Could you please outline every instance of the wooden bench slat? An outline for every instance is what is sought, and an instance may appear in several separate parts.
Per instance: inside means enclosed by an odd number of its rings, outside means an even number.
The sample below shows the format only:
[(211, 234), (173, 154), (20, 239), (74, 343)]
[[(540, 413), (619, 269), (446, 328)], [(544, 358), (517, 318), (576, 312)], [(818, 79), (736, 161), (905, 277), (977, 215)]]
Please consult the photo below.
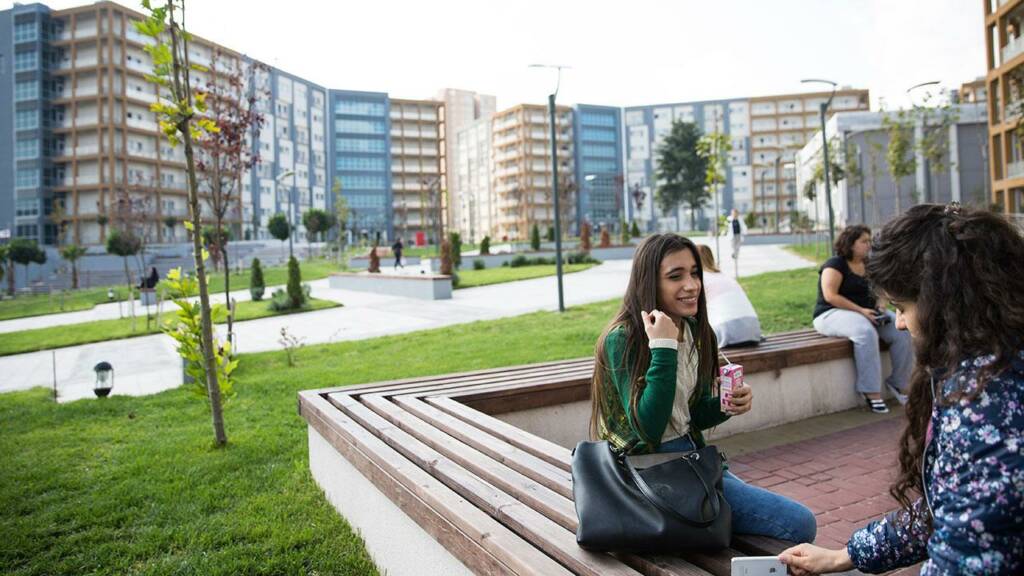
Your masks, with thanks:
[(446, 390), (459, 390), (476, 386), (488, 386), (496, 389), (517, 383), (528, 383), (541, 385), (545, 383), (557, 384), (562, 381), (580, 378), (583, 374), (588, 380), (592, 371), (592, 366), (581, 367), (576, 365), (569, 365), (560, 367), (552, 367), (529, 374), (522, 374), (516, 373), (491, 375), (488, 379), (466, 382), (459, 380), (446, 383), (430, 383), (393, 390), (389, 389), (369, 392), (370, 393), (388, 397), (400, 394), (407, 395), (418, 395), (428, 393), (436, 393)]
[(300, 396), (300, 410), (309, 423), (337, 450), (382, 492), (465, 565), (477, 573), (492, 574), (569, 574), (564, 568), (547, 555), (537, 550), (483, 511), (462, 499), (442, 483), (401, 456), (373, 434), (356, 423), (319, 396)]
[(379, 438), (414, 464), (516, 533), (526, 541), (542, 550), (575, 573), (594, 576), (607, 574), (612, 575), (633, 576), (639, 573), (609, 555), (590, 552), (580, 548), (576, 543), (574, 534), (467, 471), (454, 462), (390, 423), (356, 400), (347, 397), (342, 404), (342, 411), (365, 428), (377, 434)]
[(571, 500), (483, 453), (456, 438), (445, 433), (440, 427), (436, 427), (388, 400), (379, 397), (364, 399), (364, 404), (428, 446), (484, 480), (540, 512), (566, 529), (574, 531), (576, 527), (575, 509)]

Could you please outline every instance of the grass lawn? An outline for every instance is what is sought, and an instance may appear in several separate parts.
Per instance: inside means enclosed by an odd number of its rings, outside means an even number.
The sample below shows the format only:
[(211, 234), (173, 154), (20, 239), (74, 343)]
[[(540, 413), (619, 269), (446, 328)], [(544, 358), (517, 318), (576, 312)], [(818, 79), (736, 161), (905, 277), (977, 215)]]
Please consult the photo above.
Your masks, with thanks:
[[(147, 329), (146, 315), (136, 316), (134, 331), (131, 318), (103, 320), (13, 332), (0, 334), (0, 356), (58, 348), (83, 344), (154, 334), (160, 332), (160, 322), (152, 321)], [(236, 322), (296, 312), (276, 312), (269, 310), (269, 299), (259, 302), (245, 301), (237, 303)], [(312, 298), (309, 310), (316, 310), (340, 306), (336, 302)], [(173, 318), (174, 312), (165, 312), (161, 319), (168, 320)]]
[[(215, 451), (207, 408), (186, 389), (177, 389), (146, 397), (115, 396), (102, 401), (80, 401), (62, 405), (53, 404), (46, 389), (0, 394), (0, 561), (6, 573), (19, 576), (33, 574), (376, 574), (361, 540), (325, 500), (309, 474), (305, 422), (295, 413), (298, 390), (580, 357), (592, 354), (596, 338), (619, 306), (618, 300), (568, 308), (564, 314), (546, 312), (367, 340), (304, 347), (297, 351), (297, 367), (289, 368), (283, 351), (241, 355), (235, 396), (224, 412), (230, 446)], [(812, 269), (767, 274), (742, 279), (768, 333), (810, 324)]]
[(814, 263), (820, 264), (832, 256), (832, 251), (827, 241), (820, 242), (810, 242), (803, 244), (793, 244), (785, 246), (786, 249)]
[[(472, 270), (470, 261), (470, 268), (458, 271), (459, 283), (457, 289), (476, 287), (513, 281), (552, 276), (556, 274), (556, 265), (547, 265), (525, 266), (515, 268), (507, 267), (497, 267), (480, 270)], [(563, 274), (584, 271), (596, 265), (592, 264), (563, 264)], [(463, 265), (466, 265), (465, 259)]]

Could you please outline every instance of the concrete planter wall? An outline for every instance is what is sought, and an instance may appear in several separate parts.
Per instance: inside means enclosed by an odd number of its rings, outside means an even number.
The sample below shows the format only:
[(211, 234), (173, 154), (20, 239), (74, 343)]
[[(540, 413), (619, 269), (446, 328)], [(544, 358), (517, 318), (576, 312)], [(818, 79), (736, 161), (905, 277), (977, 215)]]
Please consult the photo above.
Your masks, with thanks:
[(452, 284), (450, 276), (436, 275), (392, 275), (381, 273), (338, 273), (330, 276), (329, 281), (330, 288), (337, 289), (350, 290), (430, 300), (452, 299)]
[[(520, 255), (530, 258), (540, 257), (554, 259), (556, 253), (553, 249), (534, 252), (507, 253), (473, 256), (462, 254), (461, 270), (471, 270), (473, 266), (473, 261), (479, 259), (484, 260), (486, 268), (500, 267), (505, 263)], [(599, 260), (627, 260), (632, 258), (636, 247), (632, 246), (615, 246), (608, 248), (593, 248), (590, 255)], [(368, 258), (351, 258), (349, 264), (352, 269), (364, 269), (368, 267)], [(420, 265), (422, 259), (415, 257), (403, 258), (404, 266), (415, 267)], [(569, 255), (576, 250), (563, 247), (563, 264)], [(388, 269), (390, 262), (382, 260), (382, 269)], [(432, 258), (434, 267), (439, 266), (439, 259)]]

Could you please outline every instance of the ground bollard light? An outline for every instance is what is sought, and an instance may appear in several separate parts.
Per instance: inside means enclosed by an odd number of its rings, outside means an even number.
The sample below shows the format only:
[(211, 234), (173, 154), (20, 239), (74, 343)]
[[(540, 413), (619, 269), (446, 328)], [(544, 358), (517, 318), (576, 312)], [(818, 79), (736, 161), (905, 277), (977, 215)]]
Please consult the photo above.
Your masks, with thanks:
[(107, 397), (111, 392), (114, 382), (114, 371), (113, 366), (109, 363), (104, 361), (95, 365), (94, 369), (96, 377), (94, 388), (95, 395), (100, 398)]

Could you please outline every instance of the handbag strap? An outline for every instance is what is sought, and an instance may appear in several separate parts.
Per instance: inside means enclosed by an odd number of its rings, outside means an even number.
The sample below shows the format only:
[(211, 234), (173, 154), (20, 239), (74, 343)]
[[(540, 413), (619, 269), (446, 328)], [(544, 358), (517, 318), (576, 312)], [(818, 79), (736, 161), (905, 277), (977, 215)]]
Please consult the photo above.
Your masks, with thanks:
[(662, 511), (693, 527), (704, 528), (713, 524), (720, 514), (720, 505), (717, 495), (711, 488), (689, 456), (697, 452), (693, 452), (683, 458), (703, 485), (706, 497), (711, 501), (712, 510), (711, 518), (694, 521), (684, 516), (657, 494), (647, 483), (630, 463), (628, 457), (624, 458), (624, 464), (638, 488), (646, 499)]

